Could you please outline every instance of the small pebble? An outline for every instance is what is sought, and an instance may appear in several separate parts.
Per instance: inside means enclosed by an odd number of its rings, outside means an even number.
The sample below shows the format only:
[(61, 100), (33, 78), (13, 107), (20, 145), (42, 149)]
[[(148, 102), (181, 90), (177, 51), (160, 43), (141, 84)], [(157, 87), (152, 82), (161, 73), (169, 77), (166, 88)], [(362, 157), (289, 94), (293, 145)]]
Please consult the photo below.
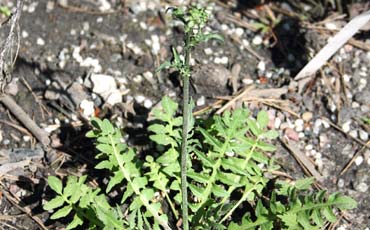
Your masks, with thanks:
[(365, 159), (361, 156), (358, 156), (355, 160), (355, 164), (358, 166), (362, 164), (364, 160)]
[(10, 144), (10, 140), (8, 139), (4, 139), (3, 142), (4, 145), (6, 145)]
[(265, 71), (266, 69), (266, 65), (264, 61), (260, 61), (258, 64), (257, 68), (261, 71)]
[(135, 95), (135, 101), (140, 104), (143, 102), (145, 101), (143, 100), (147, 99), (145, 97), (141, 95), (137, 95), (136, 97)]
[(345, 184), (344, 179), (340, 178), (337, 183), (337, 186), (340, 188), (344, 187)]
[(278, 117), (276, 117), (274, 123), (274, 125), (275, 129), (279, 129), (282, 122), (280, 118)]
[(308, 151), (313, 149), (313, 146), (310, 144), (309, 144), (305, 146), (305, 150), (307, 150)]
[(359, 136), (361, 140), (366, 141), (368, 140), (368, 135), (369, 135), (366, 131), (362, 130), (359, 130)]
[(29, 36), (28, 32), (23, 30), (21, 34), (22, 36), (22, 38), (27, 38)]
[(203, 106), (205, 103), (205, 98), (206, 97), (202, 96), (196, 101), (196, 105), (199, 106)]
[(342, 126), (343, 131), (346, 133), (348, 133), (350, 129), (351, 120), (350, 122), (350, 120), (346, 122), (342, 125)]
[(141, 75), (136, 75), (133, 79), (134, 82), (137, 83), (141, 83), (143, 79)]
[(299, 138), (301, 139), (305, 137), (305, 134), (303, 132), (299, 132), (298, 135)]
[(329, 22), (327, 23), (325, 23), (325, 27), (330, 30), (336, 30), (337, 28), (336, 24)]
[(95, 112), (94, 107), (94, 102), (84, 99), (80, 104), (80, 107), (83, 112), (83, 115), (87, 118), (91, 117), (94, 113)]
[(145, 99), (144, 102), (144, 107), (148, 109), (149, 109), (153, 106), (153, 102), (149, 99)]
[(206, 48), (205, 47), (204, 52), (206, 55), (210, 55), (213, 54), (213, 50), (210, 48)]
[(37, 38), (36, 44), (40, 46), (44, 46), (45, 45), (45, 41), (41, 38)]
[(261, 45), (263, 42), (263, 40), (261, 36), (258, 35), (254, 37), (252, 41), (253, 44), (256, 45)]
[(357, 138), (358, 137), (358, 133), (357, 130), (351, 130), (349, 133), (350, 136), (354, 138)]
[(244, 29), (239, 27), (235, 29), (235, 32), (236, 36), (241, 37), (244, 33)]
[(360, 183), (356, 186), (355, 187), (356, 190), (360, 192), (367, 192), (368, 188), (368, 185), (366, 183), (362, 182)]
[(245, 85), (250, 85), (254, 83), (253, 79), (248, 78), (244, 78), (243, 80), (242, 78), (242, 83)]
[(313, 113), (311, 112), (304, 112), (302, 115), (302, 117), (303, 121), (307, 122), (311, 120), (313, 117)]
[(22, 137), (23, 141), (28, 142), (31, 140), (31, 137), (27, 135), (26, 135)]

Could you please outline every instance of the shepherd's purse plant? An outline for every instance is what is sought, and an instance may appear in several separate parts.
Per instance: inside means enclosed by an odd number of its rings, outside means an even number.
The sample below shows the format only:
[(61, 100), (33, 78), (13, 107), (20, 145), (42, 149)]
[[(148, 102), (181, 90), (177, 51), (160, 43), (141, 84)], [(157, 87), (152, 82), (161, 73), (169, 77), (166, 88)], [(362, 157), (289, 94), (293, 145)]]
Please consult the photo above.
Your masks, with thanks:
[[(151, 153), (143, 157), (136, 154), (135, 150), (122, 142), (122, 132), (109, 121), (91, 118), (92, 129), (86, 136), (96, 140), (96, 149), (100, 152), (95, 156), (99, 161), (95, 168), (110, 172), (109, 183), (100, 185), (102, 189), (89, 187), (85, 182), (87, 177), (68, 176), (65, 187), (62, 181), (53, 175), (48, 178), (48, 184), (57, 195), (43, 206), (45, 210), (55, 210), (50, 219), (66, 218), (70, 220), (67, 229), (81, 228), (98, 229), (202, 229), (206, 230), (219, 229), (290, 229), (322, 229), (326, 222), (336, 222), (335, 212), (356, 208), (356, 202), (349, 197), (336, 193), (329, 195), (324, 191), (311, 192), (312, 178), (306, 178), (290, 183), (280, 180), (270, 172), (279, 168), (269, 156), (276, 148), (268, 142), (279, 135), (276, 131), (266, 129), (269, 119), (266, 111), (260, 111), (254, 118), (246, 108), (241, 108), (202, 120), (196, 120), (192, 115), (193, 104), (189, 98), (189, 79), (192, 73), (189, 63), (190, 51), (200, 43), (211, 39), (222, 40), (221, 36), (214, 34), (206, 34), (202, 31), (208, 19), (208, 15), (205, 9), (194, 6), (186, 10), (178, 8), (172, 10), (173, 17), (184, 23), (184, 58), (173, 48), (173, 60), (162, 64), (159, 70), (169, 67), (178, 71), (183, 81), (183, 116), (178, 115), (178, 104), (168, 97), (163, 97), (160, 109), (153, 110), (155, 120), (148, 128), (151, 133), (150, 137), (154, 147)], [(115, 202), (111, 199), (113, 190), (120, 202)]]

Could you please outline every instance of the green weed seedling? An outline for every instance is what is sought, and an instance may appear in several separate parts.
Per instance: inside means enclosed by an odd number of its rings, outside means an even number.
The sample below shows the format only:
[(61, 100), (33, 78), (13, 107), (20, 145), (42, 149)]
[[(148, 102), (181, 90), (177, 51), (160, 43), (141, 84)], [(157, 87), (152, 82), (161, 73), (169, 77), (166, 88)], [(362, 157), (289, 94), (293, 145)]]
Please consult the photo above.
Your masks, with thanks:
[[(211, 39), (221, 40), (220, 36), (213, 34), (203, 34), (202, 30), (206, 23), (208, 15), (204, 9), (192, 6), (188, 10), (172, 9), (174, 18), (183, 22), (185, 33), (184, 44), (185, 60), (181, 59), (177, 51), (173, 48), (173, 60), (160, 65), (160, 69), (168, 67), (178, 70), (184, 83), (183, 116), (178, 116), (179, 105), (166, 95), (161, 101), (161, 108), (152, 110), (156, 121), (148, 127), (154, 148), (142, 161), (134, 150), (123, 143), (121, 131), (106, 119), (91, 118), (93, 129), (87, 133), (87, 137), (96, 139), (96, 148), (99, 152), (96, 156), (99, 162), (95, 168), (110, 172), (109, 181), (104, 191), (89, 187), (85, 182), (86, 176), (78, 178), (69, 176), (64, 187), (61, 180), (53, 176), (48, 177), (48, 184), (57, 195), (43, 206), (45, 210), (55, 210), (50, 219), (70, 218), (67, 229), (163, 229), (167, 230), (176, 229), (182, 222), (182, 229), (209, 230), (259, 229), (263, 230), (280, 229), (294, 230), (303, 229), (322, 229), (326, 222), (336, 222), (335, 211), (352, 209), (356, 207), (356, 202), (349, 197), (336, 193), (329, 195), (324, 191), (312, 192), (311, 185), (314, 181), (312, 177), (299, 180), (292, 184), (271, 177), (271, 171), (279, 168), (266, 153), (272, 152), (276, 149), (269, 141), (278, 137), (277, 131), (266, 129), (269, 121), (267, 112), (261, 110), (256, 117), (252, 117), (246, 108), (241, 108), (211, 117), (203, 121), (196, 121), (192, 115), (193, 104), (189, 98), (188, 90), (191, 73), (189, 58), (191, 50), (201, 42)], [(108, 194), (113, 190), (119, 193), (120, 202), (116, 203), (110, 200)]]

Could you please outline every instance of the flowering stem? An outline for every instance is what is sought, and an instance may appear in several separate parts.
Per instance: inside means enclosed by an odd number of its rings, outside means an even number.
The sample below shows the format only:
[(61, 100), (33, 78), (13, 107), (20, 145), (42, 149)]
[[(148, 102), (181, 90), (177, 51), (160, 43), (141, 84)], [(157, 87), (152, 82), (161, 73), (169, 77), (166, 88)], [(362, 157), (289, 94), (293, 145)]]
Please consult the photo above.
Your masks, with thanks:
[[(183, 230), (189, 230), (188, 217), (188, 211), (187, 188), (187, 148), (188, 134), (189, 130), (188, 124), (190, 113), (191, 108), (189, 104), (189, 82), (190, 74), (187, 73), (182, 75), (183, 81), (183, 122), (182, 133), (181, 156), (181, 181), (182, 203), (182, 212), (183, 226)], [(190, 52), (190, 48), (188, 45), (190, 41), (190, 36), (187, 34), (185, 42), (185, 68), (189, 68)]]

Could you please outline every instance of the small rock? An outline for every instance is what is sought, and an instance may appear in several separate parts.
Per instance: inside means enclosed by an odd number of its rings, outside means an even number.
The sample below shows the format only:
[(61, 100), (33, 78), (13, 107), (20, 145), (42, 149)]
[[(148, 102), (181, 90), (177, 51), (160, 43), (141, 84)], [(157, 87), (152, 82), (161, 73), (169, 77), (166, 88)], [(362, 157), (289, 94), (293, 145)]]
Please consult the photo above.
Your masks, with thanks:
[(28, 32), (23, 30), (21, 34), (22, 38), (27, 38), (29, 36)]
[(285, 130), (285, 134), (288, 138), (292, 140), (297, 141), (299, 140), (299, 137), (297, 132), (290, 128), (286, 128)]
[(276, 117), (274, 123), (274, 125), (275, 129), (279, 129), (282, 122), (280, 118), (278, 117)]
[(148, 109), (149, 109), (153, 106), (153, 102), (149, 99), (145, 99), (144, 102), (144, 107)]
[(261, 45), (263, 42), (263, 40), (261, 36), (258, 35), (254, 37), (252, 41), (253, 44), (256, 45)]
[(343, 122), (342, 129), (345, 133), (348, 133), (350, 129), (351, 120), (348, 121), (344, 123)]
[(302, 115), (302, 117), (303, 121), (307, 122), (311, 120), (313, 117), (313, 113), (311, 112), (304, 112)]
[(135, 97), (135, 101), (139, 104), (143, 103), (146, 98), (142, 95), (138, 95), (136, 96)]
[(351, 130), (349, 133), (350, 136), (354, 138), (357, 138), (358, 137), (358, 133), (357, 130)]
[(356, 165), (358, 166), (362, 164), (364, 160), (365, 159), (361, 156), (357, 156), (359, 157), (356, 157), (355, 162)]
[(262, 72), (266, 70), (266, 65), (264, 61), (260, 61), (258, 64), (257, 68), (261, 71), (262, 71)]
[(321, 148), (325, 147), (329, 142), (329, 140), (326, 134), (322, 134), (319, 136), (320, 146)]
[(337, 183), (337, 186), (340, 188), (344, 187), (345, 184), (344, 179), (340, 178)]
[(80, 107), (83, 113), (84, 117), (88, 118), (92, 116), (93, 114), (94, 116), (95, 111), (94, 106), (94, 102), (90, 101), (85, 99), (81, 102)]
[(31, 137), (27, 135), (23, 136), (22, 140), (23, 138), (23, 141), (28, 142), (31, 140)]
[(210, 48), (206, 48), (205, 47), (204, 52), (206, 55), (210, 55), (213, 54), (213, 50)]
[(205, 98), (203, 95), (196, 101), (196, 105), (199, 106), (203, 106), (205, 103)]
[(309, 151), (313, 149), (313, 146), (310, 144), (309, 144), (305, 146), (305, 150)]
[(360, 129), (359, 132), (359, 136), (361, 140), (366, 141), (368, 140), (368, 136), (369, 134), (363, 130)]
[(356, 190), (360, 192), (364, 192), (363, 193), (367, 192), (368, 188), (368, 185), (366, 183), (362, 182), (360, 183), (356, 186), (355, 187)]
[(301, 139), (305, 137), (305, 136), (304, 132), (299, 132), (298, 135), (299, 138)]
[(254, 80), (249, 78), (243, 78), (242, 81), (243, 84), (246, 85), (250, 85), (254, 83)]
[(45, 45), (45, 41), (41, 38), (37, 38), (36, 44), (40, 46), (44, 46)]
[(92, 74), (90, 78), (93, 84), (93, 92), (103, 97), (106, 102), (112, 105), (116, 104), (117, 103), (122, 102), (122, 98), (120, 93), (117, 88), (117, 85), (115, 80), (112, 76), (108, 75), (100, 74)]
[(244, 33), (244, 29), (239, 27), (235, 29), (235, 35), (239, 37), (241, 37)]

